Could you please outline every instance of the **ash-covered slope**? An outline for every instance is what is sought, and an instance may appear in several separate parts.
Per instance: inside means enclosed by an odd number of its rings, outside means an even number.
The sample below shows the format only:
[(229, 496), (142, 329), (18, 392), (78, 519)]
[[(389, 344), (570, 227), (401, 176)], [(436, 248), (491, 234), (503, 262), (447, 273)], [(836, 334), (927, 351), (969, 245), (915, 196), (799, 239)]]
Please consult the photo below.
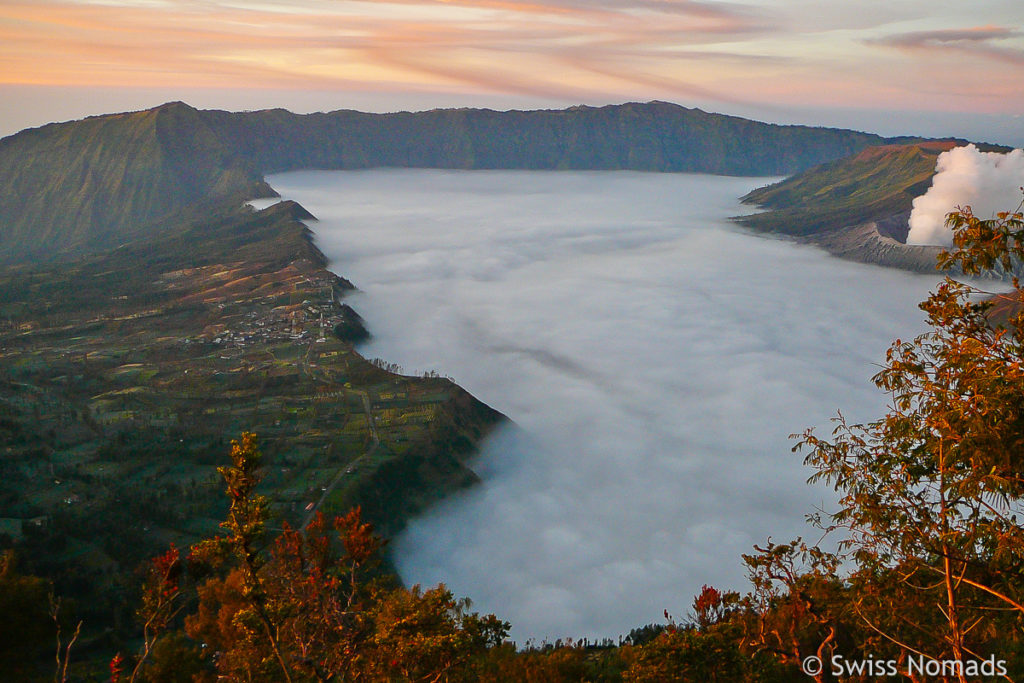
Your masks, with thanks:
[(24, 131), (0, 141), (0, 263), (67, 258), (120, 243), (134, 237), (155, 234), (181, 217), (197, 217), (213, 208), (272, 193), (261, 178), (264, 173), (306, 168), (347, 169), (387, 166), (483, 169), (624, 169), (744, 175), (786, 175), (884, 142), (878, 136), (847, 130), (766, 124), (658, 102), (548, 111), (437, 110), (417, 113), (367, 114), (352, 111), (299, 115), (280, 110), (239, 113), (197, 110), (182, 103), (170, 103), (147, 111), (97, 117)]
[(818, 232), (803, 238), (809, 243), (818, 245), (835, 256), (849, 260), (902, 269), (915, 272), (930, 273), (935, 271), (941, 247), (906, 244), (908, 212), (877, 221), (872, 221), (848, 227)]

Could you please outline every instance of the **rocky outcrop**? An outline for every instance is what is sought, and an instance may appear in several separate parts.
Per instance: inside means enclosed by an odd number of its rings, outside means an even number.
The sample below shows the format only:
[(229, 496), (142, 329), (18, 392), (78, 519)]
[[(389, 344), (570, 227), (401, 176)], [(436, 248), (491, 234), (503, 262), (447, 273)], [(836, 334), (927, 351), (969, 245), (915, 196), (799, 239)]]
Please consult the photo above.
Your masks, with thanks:
[(824, 231), (805, 236), (800, 240), (820, 247), (837, 257), (859, 262), (897, 268), (910, 271), (926, 273), (936, 272), (937, 257), (942, 248), (935, 246), (909, 245), (905, 243), (908, 230), (907, 213), (889, 218), (845, 228)]

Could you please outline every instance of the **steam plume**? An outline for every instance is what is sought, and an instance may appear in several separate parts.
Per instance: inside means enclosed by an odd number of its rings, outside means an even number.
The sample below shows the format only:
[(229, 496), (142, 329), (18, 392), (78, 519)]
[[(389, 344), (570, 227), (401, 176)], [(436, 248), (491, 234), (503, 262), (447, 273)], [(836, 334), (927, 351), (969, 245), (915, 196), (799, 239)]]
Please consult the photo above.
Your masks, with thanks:
[(1021, 185), (1024, 185), (1024, 150), (1016, 149), (1007, 154), (979, 151), (973, 144), (965, 147), (957, 147), (940, 154), (937, 161), (937, 172), (928, 191), (913, 201), (913, 209), (909, 220), (910, 230), (907, 243), (949, 246), (952, 242), (952, 232), (944, 225), (946, 215), (958, 207), (970, 206), (977, 217), (985, 219), (994, 217), (996, 212), (1016, 209), (1022, 198)]

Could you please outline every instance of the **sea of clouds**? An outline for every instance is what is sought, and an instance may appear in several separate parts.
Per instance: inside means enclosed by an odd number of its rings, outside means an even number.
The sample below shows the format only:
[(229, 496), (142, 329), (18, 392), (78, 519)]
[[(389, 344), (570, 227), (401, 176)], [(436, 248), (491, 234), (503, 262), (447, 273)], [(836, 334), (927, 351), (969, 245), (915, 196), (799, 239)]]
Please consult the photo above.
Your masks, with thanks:
[(924, 331), (923, 316), (916, 306), (938, 279), (836, 260), (813, 248), (749, 234), (726, 219), (747, 210), (734, 199), (768, 180), (627, 172), (562, 172), (375, 170), (354, 172), (296, 172), (268, 179), (286, 198), (296, 199), (321, 220), (309, 223), (334, 269), (363, 290), (353, 301), (375, 336), (360, 351), (399, 363), (409, 372), (439, 370), (512, 419), (515, 425), (492, 438), (474, 465), (484, 483), (439, 505), (412, 523), (392, 548), (406, 582), (446, 583), (459, 595), (469, 595), (477, 608), (511, 620), (517, 640), (615, 636), (662, 618), (664, 609), (683, 619), (702, 584), (745, 589), (742, 555), (771, 536), (777, 541), (816, 536), (803, 515), (832, 504), (834, 493), (805, 483), (808, 475), (788, 436), (813, 425), (827, 430), (838, 408), (852, 420), (869, 420), (884, 412), (886, 398), (869, 383), (891, 340)]
[(1021, 188), (1024, 183), (1024, 150), (1016, 149), (1006, 154), (994, 152), (980, 152), (974, 144), (954, 148), (939, 155), (932, 184), (925, 194), (914, 199), (912, 212), (909, 220), (910, 230), (907, 241), (912, 244), (951, 246), (953, 233), (945, 226), (945, 216), (959, 207), (970, 206), (975, 216), (982, 219), (991, 219), (999, 212), (1016, 210), (1024, 197)]

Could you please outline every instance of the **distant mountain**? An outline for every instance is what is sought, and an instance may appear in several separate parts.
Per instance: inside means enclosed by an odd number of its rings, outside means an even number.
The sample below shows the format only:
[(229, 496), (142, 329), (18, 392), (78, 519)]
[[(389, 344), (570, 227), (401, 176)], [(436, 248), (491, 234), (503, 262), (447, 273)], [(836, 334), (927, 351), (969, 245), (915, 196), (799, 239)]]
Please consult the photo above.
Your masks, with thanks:
[(878, 136), (849, 130), (767, 124), (659, 102), (545, 111), (438, 110), (416, 113), (369, 114), (352, 111), (298, 115), (280, 109), (240, 113), (201, 111), (177, 101), (143, 112), (103, 116), (27, 130), (0, 141), (0, 263), (58, 259), (117, 245), (138, 235), (156, 234), (170, 222), (201, 215), (215, 207), (272, 194), (262, 174), (299, 169), (351, 169), (383, 166), (482, 169), (624, 169), (742, 175), (786, 175), (887, 142)]

